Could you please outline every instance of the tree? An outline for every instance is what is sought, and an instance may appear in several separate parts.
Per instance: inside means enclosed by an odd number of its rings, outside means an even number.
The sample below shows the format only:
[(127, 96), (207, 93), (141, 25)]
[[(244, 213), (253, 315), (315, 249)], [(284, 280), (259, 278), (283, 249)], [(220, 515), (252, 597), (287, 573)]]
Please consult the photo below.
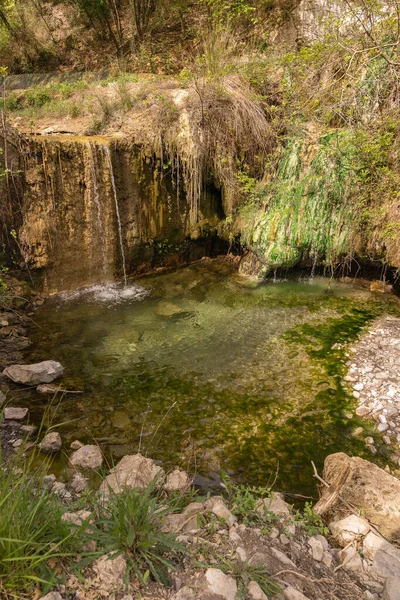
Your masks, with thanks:
[(135, 37), (141, 42), (148, 29), (150, 21), (158, 5), (158, 0), (129, 0), (129, 4), (131, 12), (132, 19)]

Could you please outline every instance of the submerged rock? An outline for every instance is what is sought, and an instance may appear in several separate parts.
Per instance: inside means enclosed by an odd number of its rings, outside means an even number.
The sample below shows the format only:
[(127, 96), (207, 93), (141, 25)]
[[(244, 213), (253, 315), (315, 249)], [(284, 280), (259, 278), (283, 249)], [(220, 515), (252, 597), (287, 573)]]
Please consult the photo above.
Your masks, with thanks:
[(3, 374), (16, 383), (27, 385), (38, 385), (42, 383), (50, 383), (63, 375), (64, 369), (60, 363), (55, 361), (43, 361), (43, 362), (27, 365), (18, 364), (9, 366), (4, 369)]
[(164, 475), (163, 469), (155, 464), (151, 459), (143, 457), (140, 453), (137, 454), (124, 456), (116, 466), (110, 470), (109, 474), (100, 486), (100, 491), (104, 494), (108, 494), (110, 489), (115, 493), (119, 493), (125, 488), (147, 488), (157, 475), (161, 480)]
[[(350, 457), (343, 453), (336, 453), (329, 456), (325, 459), (323, 477), (329, 484), (336, 484), (348, 468), (349, 472), (347, 478), (339, 491), (340, 496), (351, 505), (358, 509), (365, 511), (366, 518), (373, 523), (380, 533), (390, 540), (400, 543), (400, 481), (376, 465), (358, 457)], [(340, 510), (346, 512), (341, 503)]]
[(57, 452), (61, 450), (62, 444), (62, 440), (60, 434), (57, 432), (52, 432), (47, 434), (46, 434), (39, 446), (41, 451), (48, 453)]
[(7, 420), (22, 421), (27, 417), (29, 412), (28, 408), (18, 408), (8, 407), (4, 409), (4, 419)]
[(98, 446), (92, 445), (85, 445), (80, 448), (71, 455), (69, 461), (72, 466), (79, 467), (86, 469), (96, 469), (101, 467), (103, 462), (103, 457), (101, 452)]

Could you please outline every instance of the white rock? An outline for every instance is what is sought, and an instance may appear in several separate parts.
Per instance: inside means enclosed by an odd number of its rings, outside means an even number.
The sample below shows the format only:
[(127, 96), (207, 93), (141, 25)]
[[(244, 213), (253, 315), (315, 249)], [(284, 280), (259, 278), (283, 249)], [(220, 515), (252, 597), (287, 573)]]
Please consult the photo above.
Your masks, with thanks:
[(41, 597), (40, 600), (63, 600), (63, 599), (60, 593), (58, 592), (51, 592)]
[(277, 549), (272, 547), (271, 550), (272, 552), (275, 556), (282, 564), (292, 568), (296, 568), (296, 566), (293, 561), (282, 552)]
[(399, 577), (400, 575), (400, 550), (393, 545), (377, 535), (373, 532), (369, 532), (363, 542), (363, 551), (366, 558), (372, 561), (372, 570), (379, 576), (385, 578), (390, 576)]
[(333, 536), (340, 544), (344, 546), (356, 539), (366, 535), (370, 531), (371, 527), (367, 521), (355, 515), (351, 515), (343, 519), (330, 523), (329, 528)]
[(190, 486), (191, 480), (187, 473), (178, 469), (177, 469), (167, 475), (165, 486), (164, 484), (164, 489), (169, 492), (176, 491), (183, 492), (187, 490)]
[(62, 515), (62, 520), (67, 523), (75, 525), (79, 527), (86, 521), (91, 518), (92, 514), (90, 511), (80, 510), (75, 512), (67, 512)]
[(193, 589), (186, 586), (185, 586), (179, 590), (172, 598), (171, 600), (196, 600), (196, 595)]
[(329, 568), (331, 568), (333, 561), (333, 557), (331, 553), (326, 551), (325, 553), (324, 551), (324, 557), (323, 555), (322, 561), (325, 566)]
[(4, 419), (7, 420), (23, 421), (28, 415), (29, 411), (28, 408), (20, 408), (6, 407), (4, 410)]
[(256, 505), (256, 511), (261, 514), (268, 512), (270, 512), (276, 515), (284, 517), (288, 516), (291, 512), (291, 508), (289, 504), (285, 502), (283, 494), (278, 493), (273, 493), (271, 496), (258, 501)]
[(311, 552), (313, 559), (319, 562), (323, 560), (322, 559), (324, 554), (324, 549), (321, 543), (316, 537), (313, 536), (309, 538), (307, 542), (311, 549)]
[(116, 466), (110, 470), (109, 474), (100, 486), (100, 492), (107, 496), (110, 489), (115, 493), (120, 493), (125, 488), (147, 488), (157, 475), (161, 483), (164, 473), (163, 469), (155, 464), (151, 459), (143, 457), (140, 453), (137, 454), (124, 456)]
[(362, 571), (362, 560), (355, 547), (353, 546), (348, 546), (339, 552), (339, 561), (345, 569), (357, 572)]
[(3, 374), (15, 382), (27, 385), (37, 385), (43, 383), (49, 383), (62, 376), (64, 371), (63, 367), (59, 362), (53, 361), (42, 361), (44, 362), (27, 365), (12, 365), (3, 370)]
[(83, 443), (78, 440), (74, 440), (70, 445), (70, 448), (73, 450), (77, 450), (83, 447), (84, 445)]
[(360, 383), (356, 383), (353, 387), (354, 390), (359, 391), (363, 390), (364, 389), (364, 385), (361, 381)]
[(103, 462), (103, 458), (100, 449), (95, 445), (87, 445), (80, 448), (72, 454), (69, 460), (70, 464), (75, 467), (79, 467), (89, 469), (95, 469), (100, 468)]
[(224, 520), (230, 527), (236, 523), (237, 519), (226, 506), (223, 499), (219, 496), (208, 498), (205, 504), (205, 508), (219, 518)]
[(236, 550), (236, 552), (239, 558), (243, 563), (246, 562), (247, 558), (247, 554), (244, 548), (242, 547), (237, 547)]
[(283, 593), (285, 600), (309, 600), (306, 596), (294, 588), (290, 586), (284, 590)]
[(110, 559), (108, 555), (104, 555), (93, 563), (92, 567), (95, 574), (95, 577), (91, 580), (91, 584), (101, 593), (109, 595), (112, 592), (120, 591), (125, 587), (126, 561), (123, 555)]
[(60, 434), (57, 432), (51, 432), (46, 434), (39, 446), (41, 451), (48, 453), (57, 452), (61, 450), (62, 444), (62, 440)]
[(268, 600), (268, 597), (266, 595), (262, 590), (258, 583), (254, 581), (252, 581), (248, 584), (247, 591), (247, 595), (249, 599), (250, 600)]
[(389, 576), (385, 582), (383, 594), (382, 596), (382, 600), (400, 600), (400, 577)]
[(209, 592), (218, 596), (219, 596), (225, 600), (235, 600), (237, 592), (237, 585), (235, 580), (231, 577), (225, 574), (219, 569), (208, 568), (205, 574), (206, 584)]
[(78, 494), (80, 493), (88, 487), (89, 480), (80, 473), (78, 472), (79, 473), (74, 473), (74, 474), (70, 483), (69, 486), (74, 492)]

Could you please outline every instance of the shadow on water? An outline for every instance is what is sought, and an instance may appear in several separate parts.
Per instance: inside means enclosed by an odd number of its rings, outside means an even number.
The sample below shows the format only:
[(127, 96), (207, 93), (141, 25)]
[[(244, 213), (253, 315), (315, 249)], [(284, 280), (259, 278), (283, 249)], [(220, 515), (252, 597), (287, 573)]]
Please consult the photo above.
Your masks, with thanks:
[[(376, 317), (385, 312), (400, 314), (399, 301), (393, 297), (377, 297), (361, 287), (317, 278), (312, 281), (286, 281), (261, 285), (238, 278), (229, 263), (204, 261), (181, 270), (143, 278), (136, 292), (122, 299), (115, 294), (115, 285), (109, 298), (102, 290), (51, 300), (37, 310), (35, 319), (43, 329), (31, 335), (37, 338), (30, 360), (51, 359), (61, 360), (65, 367), (64, 387), (86, 391), (80, 396), (65, 396), (57, 413), (57, 420), (72, 422), (59, 428), (67, 444), (77, 438), (88, 442), (96, 438), (113, 461), (138, 449), (168, 466), (177, 465), (213, 478), (223, 468), (237, 480), (264, 485), (273, 480), (278, 469), (277, 488), (301, 494), (315, 493), (310, 460), (321, 466), (326, 455), (339, 450), (371, 458), (362, 441), (370, 433), (368, 424), (355, 416), (348, 418), (354, 409), (354, 400), (343, 387), (347, 346)], [(35, 419), (39, 420), (49, 399), (32, 392), (28, 401)], [(381, 444), (377, 460), (386, 460), (387, 449)], [(363, 426), (363, 433), (356, 438), (353, 431)]]

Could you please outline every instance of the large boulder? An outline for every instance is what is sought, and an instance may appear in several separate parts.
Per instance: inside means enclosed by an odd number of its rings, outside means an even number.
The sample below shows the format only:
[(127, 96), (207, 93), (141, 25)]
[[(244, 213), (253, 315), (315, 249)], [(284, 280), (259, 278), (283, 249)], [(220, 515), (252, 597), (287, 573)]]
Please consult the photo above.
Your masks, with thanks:
[[(347, 469), (349, 474), (340, 487), (339, 494), (344, 500), (357, 509), (362, 511), (368, 521), (372, 523), (377, 530), (390, 541), (400, 544), (400, 481), (376, 465), (358, 457), (350, 457), (343, 453), (336, 453), (329, 456), (325, 459), (323, 477), (329, 484), (337, 484)], [(340, 516), (344, 516), (349, 513), (344, 504), (340, 502), (337, 506)]]
[(155, 464), (151, 459), (144, 457), (139, 453), (135, 455), (125, 455), (116, 466), (110, 470), (109, 474), (103, 482), (100, 488), (100, 492), (104, 494), (108, 493), (110, 489), (115, 493), (120, 493), (125, 488), (147, 488), (157, 475), (161, 480), (164, 476), (164, 470)]
[(50, 360), (28, 365), (23, 365), (17, 364), (9, 366), (4, 369), (3, 374), (16, 383), (35, 386), (44, 383), (49, 383), (62, 376), (64, 371), (63, 367), (59, 362)]

